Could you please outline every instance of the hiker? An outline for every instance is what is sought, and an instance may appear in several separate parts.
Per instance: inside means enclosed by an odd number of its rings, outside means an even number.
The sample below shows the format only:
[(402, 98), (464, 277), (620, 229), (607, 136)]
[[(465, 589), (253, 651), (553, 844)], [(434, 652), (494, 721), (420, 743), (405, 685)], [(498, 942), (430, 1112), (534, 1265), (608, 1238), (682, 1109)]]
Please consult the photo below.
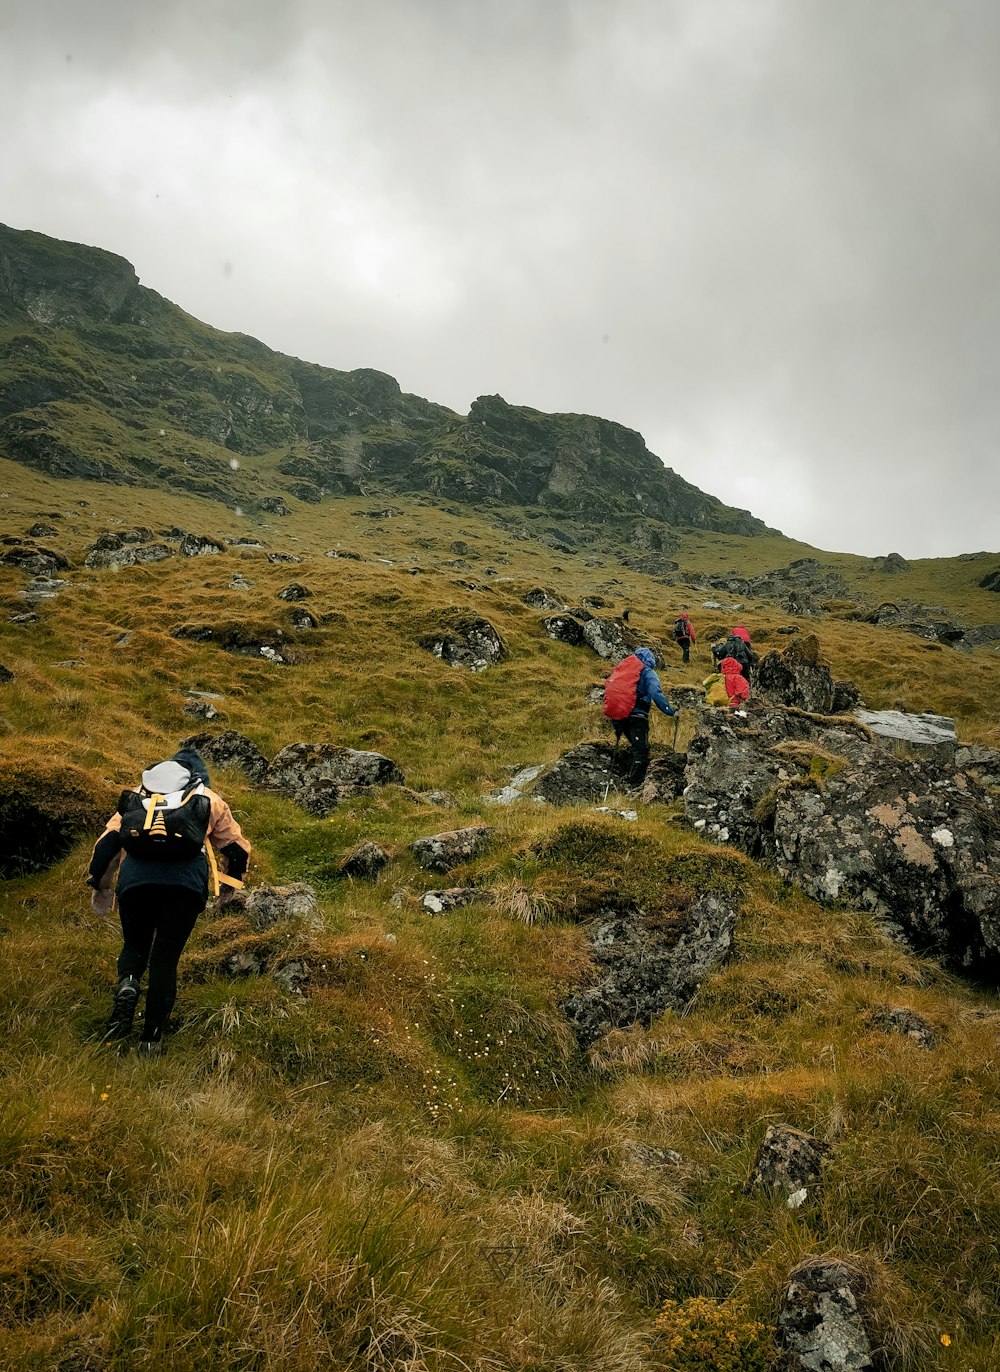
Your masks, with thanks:
[(165, 1026), (176, 997), (176, 975), (179, 958), (212, 889), (224, 905), (243, 884), (251, 849), (227, 803), (211, 789), (206, 765), (195, 749), (181, 748), (173, 757), (142, 772), (142, 786), (125, 791), (94, 848), (87, 883), (92, 889), (92, 908), (100, 916), (110, 913), (117, 895), (123, 942), (112, 1014), (105, 1030), (104, 1044), (120, 1043), (131, 1035), (143, 973), (150, 970), (139, 1053), (150, 1057), (162, 1054)]
[(713, 656), (719, 664), (727, 657), (735, 658), (741, 667), (743, 676), (749, 681), (757, 660), (756, 656), (751, 647), (749, 634), (743, 624), (731, 629), (727, 638), (719, 644), (712, 645)]
[(613, 723), (617, 742), (625, 735), (630, 746), (630, 764), (626, 782), (629, 787), (638, 787), (644, 779), (649, 761), (649, 712), (652, 704), (670, 717), (680, 712), (669, 703), (663, 694), (659, 678), (655, 670), (655, 658), (651, 650), (642, 646), (615, 668), (605, 685), (605, 714)]
[(720, 664), (720, 670), (726, 693), (728, 704), (732, 709), (737, 709), (747, 701), (750, 693), (748, 680), (743, 673), (741, 663), (735, 658), (727, 655)]
[(673, 636), (675, 641), (682, 650), (682, 663), (688, 663), (690, 659), (690, 648), (696, 641), (696, 636), (687, 612), (682, 612), (675, 622)]

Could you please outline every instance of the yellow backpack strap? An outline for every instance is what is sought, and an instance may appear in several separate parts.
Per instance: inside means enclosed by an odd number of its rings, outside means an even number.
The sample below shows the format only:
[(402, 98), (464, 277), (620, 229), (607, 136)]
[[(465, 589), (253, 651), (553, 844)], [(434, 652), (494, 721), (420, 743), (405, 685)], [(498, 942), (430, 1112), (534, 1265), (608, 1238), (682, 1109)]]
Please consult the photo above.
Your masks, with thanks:
[(149, 799), (143, 826), (143, 830), (154, 834), (165, 833), (166, 831), (162, 815), (157, 813), (157, 804), (165, 802), (165, 796), (157, 794), (152, 794)]
[(205, 843), (205, 850), (208, 860), (210, 876), (210, 891), (213, 898), (218, 897), (220, 890), (220, 885), (225, 885), (235, 889), (243, 889), (244, 885), (243, 881), (228, 876), (220, 871), (214, 849), (210, 841)]

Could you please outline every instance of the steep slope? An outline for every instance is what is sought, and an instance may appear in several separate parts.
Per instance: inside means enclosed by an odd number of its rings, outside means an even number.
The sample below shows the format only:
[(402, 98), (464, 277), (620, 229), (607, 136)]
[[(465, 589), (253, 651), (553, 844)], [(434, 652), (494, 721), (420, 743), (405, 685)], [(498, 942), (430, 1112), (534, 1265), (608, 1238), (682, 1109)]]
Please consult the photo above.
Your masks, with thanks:
[(366, 368), (344, 373), (283, 356), (251, 338), (221, 333), (195, 320), (139, 282), (130, 264), (110, 253), (0, 226), (0, 453), (49, 474), (196, 491), (233, 506), (258, 507), (285, 495), (315, 503), (327, 496), (383, 488), (493, 506), (540, 506), (561, 517), (627, 531), (637, 518), (750, 535), (765, 532), (762, 522), (703, 493), (664, 466), (637, 434), (621, 425), (585, 415), (547, 415), (488, 396), (477, 400), (467, 418), (401, 390), (392, 377)]

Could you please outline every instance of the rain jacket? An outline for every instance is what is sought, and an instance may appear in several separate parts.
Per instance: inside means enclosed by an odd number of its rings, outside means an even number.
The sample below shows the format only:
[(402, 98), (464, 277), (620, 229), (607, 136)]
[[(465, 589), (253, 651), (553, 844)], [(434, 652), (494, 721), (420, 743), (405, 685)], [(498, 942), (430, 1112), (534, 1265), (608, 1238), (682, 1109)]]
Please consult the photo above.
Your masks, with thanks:
[(742, 674), (742, 664), (736, 659), (732, 657), (725, 657), (720, 664), (720, 669), (725, 685), (729, 704), (733, 709), (746, 702), (749, 697), (749, 684)]

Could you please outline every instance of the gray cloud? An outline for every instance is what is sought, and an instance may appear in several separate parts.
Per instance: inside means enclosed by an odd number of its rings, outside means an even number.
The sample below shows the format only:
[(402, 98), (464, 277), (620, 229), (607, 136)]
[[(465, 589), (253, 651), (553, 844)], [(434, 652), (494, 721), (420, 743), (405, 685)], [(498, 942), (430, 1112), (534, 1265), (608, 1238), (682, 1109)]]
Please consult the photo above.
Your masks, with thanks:
[(411, 389), (463, 410), (477, 393), (498, 390), (514, 403), (601, 413), (636, 427), (668, 464), (707, 489), (820, 546), (929, 555), (995, 544), (1000, 467), (994, 452), (1000, 397), (997, 381), (1000, 10), (987, 1), (827, 0), (504, 0), (239, 3), (42, 2), (5, 18), (0, 68), (0, 116), (10, 154), (0, 161), (0, 203), (5, 221), (107, 246), (134, 260), (144, 280), (199, 316), (332, 366), (378, 365)]

